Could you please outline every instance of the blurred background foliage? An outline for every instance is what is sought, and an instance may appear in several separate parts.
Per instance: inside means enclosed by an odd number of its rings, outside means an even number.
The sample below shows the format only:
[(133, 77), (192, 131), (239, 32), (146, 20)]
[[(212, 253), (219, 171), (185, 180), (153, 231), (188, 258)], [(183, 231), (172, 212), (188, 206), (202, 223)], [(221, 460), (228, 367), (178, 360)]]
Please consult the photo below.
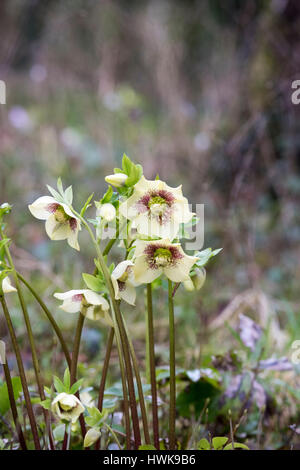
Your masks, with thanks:
[[(1, 131), (0, 148), (0, 201), (14, 204), (7, 232), (14, 241), (12, 249), (18, 269), (34, 283), (62, 326), (71, 345), (76, 318), (61, 313), (52, 297), (53, 291), (77, 288), (81, 285), (81, 271), (93, 271), (93, 251), (86, 236), (81, 235), (81, 252), (77, 255), (62, 242), (49, 242), (43, 225), (31, 217), (26, 205), (45, 192), (45, 184), (53, 184), (60, 175), (66, 185), (73, 184), (76, 205), (81, 206), (92, 191), (99, 200), (105, 189), (104, 176), (118, 166), (123, 152), (143, 165), (146, 178), (154, 178), (157, 173), (172, 186), (183, 184), (184, 192), (191, 202), (205, 204), (205, 247), (224, 248), (208, 268), (207, 280), (200, 293), (186, 293), (181, 286), (176, 295), (177, 304), (178, 362), (183, 368), (218, 367), (212, 364), (212, 354), (222, 359), (233, 373), (230, 383), (238, 376), (238, 364), (232, 360), (233, 351), (244, 347), (230, 329), (237, 330), (240, 313), (250, 316), (265, 332), (259, 359), (292, 355), (291, 343), (300, 337), (299, 294), (300, 260), (300, 165), (299, 108), (291, 102), (291, 82), (300, 78), (300, 3), (296, 0), (187, 0), (110, 1), (100, 0), (2, 0), (0, 6), (0, 77), (7, 85), (7, 104), (0, 106)], [(299, 424), (299, 376), (295, 371), (277, 372), (267, 372), (268, 406), (267, 426), (273, 426), (275, 437), (267, 437), (264, 444), (279, 448), (299, 435), (294, 431), (283, 436), (289, 425)], [(87, 321), (81, 354), (82, 370), (93, 386), (98, 383), (106, 331)], [(28, 300), (47, 380), (51, 380), (53, 370), (61, 370), (60, 354), (47, 322), (41, 320), (41, 313), (28, 294)], [(168, 364), (168, 328), (164, 297), (155, 295), (158, 366)], [(142, 366), (144, 358), (144, 300), (142, 289), (137, 309), (124, 308)], [(14, 320), (26, 347), (25, 329), (14, 301), (10, 298)], [(200, 410), (210, 392), (192, 392), (195, 409)], [(179, 409), (183, 416), (188, 416), (181, 396)], [(259, 411), (253, 428), (257, 430), (261, 420)], [(227, 420), (219, 417), (220, 421), (226, 430)], [(121, 259), (117, 247), (113, 257)], [(6, 336), (1, 322), (1, 336)]]

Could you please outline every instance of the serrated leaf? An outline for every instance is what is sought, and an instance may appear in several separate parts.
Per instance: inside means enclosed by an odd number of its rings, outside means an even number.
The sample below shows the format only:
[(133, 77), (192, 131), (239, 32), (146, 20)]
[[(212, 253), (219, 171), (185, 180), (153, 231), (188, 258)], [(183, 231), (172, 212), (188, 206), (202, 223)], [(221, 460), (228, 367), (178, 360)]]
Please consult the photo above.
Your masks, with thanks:
[(106, 192), (100, 201), (101, 205), (102, 204), (110, 202), (111, 198), (113, 194), (113, 190), (112, 186), (109, 186)]
[(125, 173), (129, 176), (131, 175), (131, 171), (132, 171), (133, 164), (128, 156), (124, 153), (123, 155), (122, 162), (122, 168)]

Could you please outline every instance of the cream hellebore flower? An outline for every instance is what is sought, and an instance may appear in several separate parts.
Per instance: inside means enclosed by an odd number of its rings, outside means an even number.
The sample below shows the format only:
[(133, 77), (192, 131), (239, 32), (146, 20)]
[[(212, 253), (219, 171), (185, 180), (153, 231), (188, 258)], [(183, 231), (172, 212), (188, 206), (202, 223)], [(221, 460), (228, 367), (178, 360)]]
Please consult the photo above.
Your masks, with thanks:
[(133, 270), (136, 283), (150, 283), (160, 276), (163, 272), (172, 282), (181, 282), (189, 279), (189, 273), (192, 267), (199, 258), (185, 254), (179, 243), (171, 243), (169, 239), (165, 239), (163, 240), (145, 241), (137, 240), (134, 258), (135, 262)]
[(8, 276), (4, 278), (2, 282), (2, 289), (3, 293), (5, 293), (16, 292), (17, 290), (16, 288), (12, 286), (10, 278)]
[(111, 278), (115, 293), (115, 298), (124, 300), (131, 305), (135, 305), (136, 293), (135, 287), (136, 285), (134, 278), (133, 269), (134, 263), (130, 260), (125, 260), (118, 264), (113, 271), (111, 275)]
[(90, 428), (87, 432), (84, 439), (84, 447), (89, 447), (96, 442), (100, 438), (101, 434), (101, 433), (98, 429), (94, 428)]
[(112, 203), (106, 203), (102, 205), (101, 206), (97, 211), (97, 215), (98, 215), (107, 222), (110, 222), (115, 219), (116, 215), (116, 210)]
[(196, 268), (194, 271), (196, 272), (192, 275), (191, 275), (189, 280), (185, 281), (184, 282), (184, 286), (187, 291), (189, 291), (200, 290), (204, 284), (206, 279), (206, 272), (205, 268), (201, 267), (203, 268)]
[(67, 292), (63, 293), (55, 293), (54, 296), (56, 298), (63, 301), (62, 305), (59, 307), (63, 310), (69, 313), (73, 313), (80, 312), (86, 317), (90, 319), (95, 321), (100, 320), (105, 320), (110, 326), (114, 326), (108, 313), (109, 305), (106, 299), (102, 296), (89, 289), (82, 289), (80, 290), (71, 290)]
[(187, 199), (182, 194), (182, 187), (172, 188), (168, 186), (165, 182), (159, 180), (149, 181), (143, 176), (135, 185), (133, 194), (125, 201), (120, 206), (120, 213), (126, 218), (133, 221), (138, 233), (146, 236), (174, 239), (178, 233), (180, 224), (189, 222), (194, 214), (190, 212)]
[(84, 411), (84, 407), (78, 398), (74, 395), (63, 392), (57, 395), (52, 402), (51, 407), (52, 412), (56, 414), (61, 420), (71, 422), (72, 424), (76, 422), (79, 417)]
[(32, 204), (28, 206), (30, 211), (35, 218), (42, 220), (46, 220), (45, 228), (48, 235), (51, 240), (62, 240), (67, 239), (69, 245), (76, 250), (80, 250), (78, 242), (78, 232), (81, 230), (80, 221), (66, 204), (57, 202), (52, 196), (44, 196), (39, 198)]
[(115, 174), (109, 175), (105, 177), (105, 181), (110, 184), (118, 188), (124, 186), (126, 181), (128, 178), (128, 176), (126, 174), (122, 173), (117, 173)]

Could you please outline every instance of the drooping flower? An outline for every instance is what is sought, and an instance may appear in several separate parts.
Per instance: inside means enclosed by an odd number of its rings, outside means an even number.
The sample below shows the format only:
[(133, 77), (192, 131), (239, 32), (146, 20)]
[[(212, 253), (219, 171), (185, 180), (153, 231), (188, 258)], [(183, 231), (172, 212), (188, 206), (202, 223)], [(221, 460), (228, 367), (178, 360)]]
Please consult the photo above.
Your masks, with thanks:
[(206, 276), (206, 272), (205, 268), (201, 267), (203, 268), (197, 268), (195, 269), (193, 274), (191, 275), (189, 280), (185, 281), (184, 282), (184, 286), (187, 291), (192, 291), (201, 289), (205, 282)]
[(111, 275), (111, 278), (115, 293), (115, 298), (124, 300), (131, 305), (135, 305), (136, 294), (134, 277), (133, 270), (134, 263), (130, 260), (125, 260), (118, 264), (113, 271)]
[(51, 240), (62, 240), (67, 239), (69, 245), (76, 250), (80, 250), (78, 242), (78, 233), (81, 228), (80, 221), (66, 204), (57, 202), (52, 196), (44, 196), (39, 198), (32, 204), (28, 206), (30, 211), (35, 218), (42, 220), (46, 220), (45, 228), (48, 235)]
[(71, 422), (72, 424), (76, 422), (79, 417), (84, 411), (84, 407), (78, 398), (74, 395), (63, 392), (56, 396), (52, 402), (51, 407), (52, 412), (56, 414), (61, 420)]
[(164, 273), (172, 282), (181, 282), (189, 279), (189, 273), (192, 267), (199, 258), (185, 254), (180, 244), (178, 243), (171, 243), (169, 239), (164, 239), (162, 240), (147, 241), (137, 240), (134, 259), (135, 261), (133, 270), (136, 283), (150, 283)]
[(16, 292), (17, 290), (16, 288), (12, 286), (10, 278), (8, 276), (4, 278), (2, 282), (2, 289), (3, 293), (5, 293)]
[(102, 295), (98, 294), (91, 290), (87, 289), (82, 289), (80, 290), (71, 290), (67, 292), (63, 293), (55, 293), (54, 296), (58, 299), (63, 301), (62, 305), (59, 307), (63, 310), (69, 313), (73, 313), (80, 312), (85, 316), (90, 319), (95, 321), (99, 320), (103, 320), (111, 326), (113, 326), (112, 321), (108, 313), (109, 305), (106, 299)]
[(190, 212), (187, 199), (182, 194), (182, 190), (181, 186), (174, 188), (169, 187), (165, 182), (159, 180), (149, 181), (142, 177), (134, 187), (134, 191), (132, 195), (120, 205), (120, 213), (126, 218), (133, 221), (136, 228), (139, 234), (155, 237), (174, 239), (178, 233), (180, 224), (189, 222), (194, 214)]
[(116, 174), (109, 175), (105, 177), (105, 181), (110, 184), (118, 188), (124, 186), (129, 176), (123, 173), (114, 173)]

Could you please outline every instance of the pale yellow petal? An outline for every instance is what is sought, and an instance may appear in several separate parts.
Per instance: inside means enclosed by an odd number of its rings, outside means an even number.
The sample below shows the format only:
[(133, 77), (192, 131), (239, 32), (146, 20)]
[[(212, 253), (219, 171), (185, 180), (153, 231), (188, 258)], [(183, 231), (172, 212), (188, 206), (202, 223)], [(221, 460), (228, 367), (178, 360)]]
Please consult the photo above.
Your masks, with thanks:
[(58, 204), (56, 200), (52, 197), (48, 196), (44, 196), (39, 198), (30, 205), (28, 207), (32, 215), (36, 218), (41, 220), (45, 220), (48, 219), (49, 215), (51, 215), (51, 210), (49, 210), (49, 206), (51, 207), (52, 204)]

